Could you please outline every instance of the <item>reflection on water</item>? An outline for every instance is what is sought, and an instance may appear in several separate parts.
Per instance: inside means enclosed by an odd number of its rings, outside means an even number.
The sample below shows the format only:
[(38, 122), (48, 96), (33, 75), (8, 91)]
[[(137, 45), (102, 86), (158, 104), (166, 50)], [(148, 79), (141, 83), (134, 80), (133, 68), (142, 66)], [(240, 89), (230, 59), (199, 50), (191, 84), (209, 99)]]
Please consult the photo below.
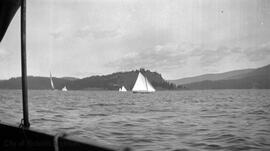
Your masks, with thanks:
[[(29, 92), (29, 99), (30, 119), (31, 127), (51, 132), (66, 132), (70, 135), (75, 135), (107, 144), (120, 145), (127, 145), (139, 150), (264, 150), (270, 149), (270, 90), (220, 90), (198, 91), (162, 91), (150, 94), (134, 94), (129, 92), (123, 93), (108, 91), (71, 91), (67, 92), (57, 91), (41, 91), (33, 90)], [(14, 123), (19, 122), (22, 117), (21, 92), (13, 90), (0, 90), (0, 120)]]

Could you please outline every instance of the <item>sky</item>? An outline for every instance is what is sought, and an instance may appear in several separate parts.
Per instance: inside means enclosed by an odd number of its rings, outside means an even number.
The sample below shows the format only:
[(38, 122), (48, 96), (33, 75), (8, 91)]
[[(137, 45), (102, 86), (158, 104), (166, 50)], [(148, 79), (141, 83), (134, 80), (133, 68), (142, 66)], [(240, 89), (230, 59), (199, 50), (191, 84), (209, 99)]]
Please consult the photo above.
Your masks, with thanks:
[[(265, 0), (27, 0), (27, 55), (28, 75), (41, 76), (49, 76), (50, 72), (53, 76), (60, 77), (68, 76), (81, 78), (95, 75), (108, 74), (120, 71), (128, 71), (143, 68), (161, 73), (164, 79), (176, 79), (210, 73), (217, 73), (246, 68), (255, 68), (270, 64), (270, 0)], [(0, 44), (0, 80), (20, 76), (20, 10), (18, 10), (9, 27), (4, 38)]]

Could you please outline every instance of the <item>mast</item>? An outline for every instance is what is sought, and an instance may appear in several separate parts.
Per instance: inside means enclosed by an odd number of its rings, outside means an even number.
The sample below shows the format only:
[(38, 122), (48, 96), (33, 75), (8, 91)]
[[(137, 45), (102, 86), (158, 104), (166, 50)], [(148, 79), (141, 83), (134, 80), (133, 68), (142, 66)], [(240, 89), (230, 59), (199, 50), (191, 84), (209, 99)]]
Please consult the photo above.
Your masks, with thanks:
[(27, 64), (26, 47), (26, 0), (21, 0), (21, 64), (22, 88), (23, 109), (23, 125), (25, 128), (29, 128), (30, 126), (28, 112), (28, 95), (27, 78)]
[(54, 87), (54, 86), (51, 73), (50, 74), (50, 81), (52, 90), (56, 89)]

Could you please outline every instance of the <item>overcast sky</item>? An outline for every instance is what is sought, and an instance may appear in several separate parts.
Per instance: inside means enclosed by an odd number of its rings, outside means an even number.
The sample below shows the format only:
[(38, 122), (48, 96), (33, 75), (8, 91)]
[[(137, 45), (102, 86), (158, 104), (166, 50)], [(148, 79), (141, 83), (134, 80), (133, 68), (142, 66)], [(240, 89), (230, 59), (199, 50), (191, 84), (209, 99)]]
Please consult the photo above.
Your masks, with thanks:
[[(28, 75), (43, 76), (49, 76), (50, 71), (56, 77), (68, 76), (83, 77), (100, 74), (107, 74), (112, 72), (134, 70), (141, 67), (161, 73), (165, 79), (175, 79), (209, 73), (216, 73), (245, 68), (252, 68), (270, 64), (270, 0), (264, 0), (141, 0), (27, 0), (27, 39)], [(6, 34), (0, 45), (0, 79), (6, 79), (20, 75), (20, 9), (12, 21)]]

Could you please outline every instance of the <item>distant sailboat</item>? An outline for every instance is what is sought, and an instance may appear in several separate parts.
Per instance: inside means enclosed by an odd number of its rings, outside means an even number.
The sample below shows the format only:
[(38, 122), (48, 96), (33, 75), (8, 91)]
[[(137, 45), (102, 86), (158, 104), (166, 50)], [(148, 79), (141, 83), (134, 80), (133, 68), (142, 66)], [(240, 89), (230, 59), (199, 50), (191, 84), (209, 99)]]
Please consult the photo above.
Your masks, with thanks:
[(119, 90), (121, 92), (126, 92), (127, 90), (123, 85), (121, 89), (120, 87)]
[(62, 91), (68, 91), (65, 85), (62, 89)]
[(142, 72), (139, 72), (137, 79), (134, 86), (132, 90), (135, 93), (144, 93), (155, 92), (155, 90), (153, 86), (151, 84), (146, 77), (142, 76), (144, 75), (140, 73)]
[(55, 90), (54, 83), (53, 82), (51, 73), (50, 72), (50, 77), (51, 89), (54, 90)]

